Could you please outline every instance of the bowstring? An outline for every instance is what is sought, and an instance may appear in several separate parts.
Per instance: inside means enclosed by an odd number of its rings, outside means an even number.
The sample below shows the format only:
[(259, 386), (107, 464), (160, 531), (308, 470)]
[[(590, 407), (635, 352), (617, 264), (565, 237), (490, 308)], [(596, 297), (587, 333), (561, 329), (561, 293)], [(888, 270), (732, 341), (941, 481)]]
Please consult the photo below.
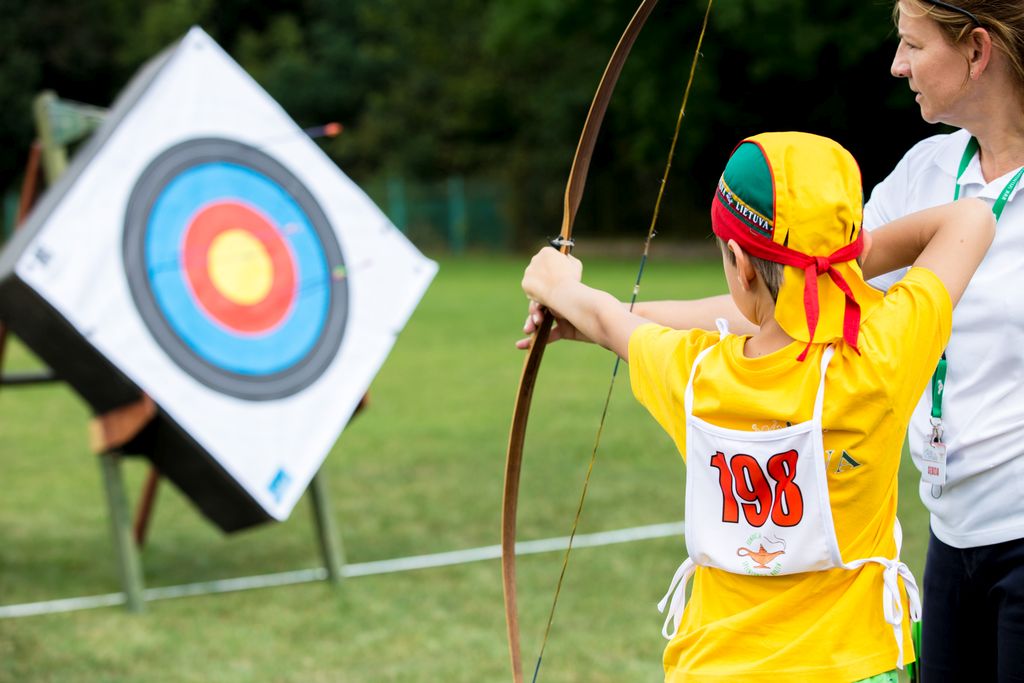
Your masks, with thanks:
[[(632, 312), (639, 295), (640, 284), (648, 258), (651, 243), (656, 233), (655, 229), (679, 137), (694, 79), (708, 23), (713, 0), (709, 0), (707, 5), (689, 73), (659, 189), (632, 293), (628, 311)], [(607, 393), (605, 399), (578, 505), (572, 525), (544, 635), (531, 683), (536, 683), (544, 654), (549, 638), (558, 601), (568, 566), (569, 560), (588, 490), (616, 379), (621, 363), (621, 358), (616, 356)]]

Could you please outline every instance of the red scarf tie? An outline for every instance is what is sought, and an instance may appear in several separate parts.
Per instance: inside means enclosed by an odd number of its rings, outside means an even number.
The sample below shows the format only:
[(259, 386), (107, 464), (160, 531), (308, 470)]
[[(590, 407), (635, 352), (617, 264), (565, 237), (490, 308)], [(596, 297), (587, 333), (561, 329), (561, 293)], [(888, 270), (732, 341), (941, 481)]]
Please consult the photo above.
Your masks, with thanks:
[(781, 245), (767, 238), (753, 233), (734, 218), (729, 210), (716, 198), (712, 205), (712, 226), (716, 235), (726, 241), (733, 239), (751, 255), (773, 262), (802, 269), (805, 274), (804, 305), (809, 334), (808, 344), (798, 358), (799, 362), (804, 360), (812, 344), (820, 312), (817, 277), (826, 273), (845, 296), (843, 335), (845, 341), (859, 354), (857, 346), (860, 321), (860, 306), (847, 283), (833, 265), (857, 259), (863, 249), (863, 229), (855, 240), (826, 257), (810, 256)]

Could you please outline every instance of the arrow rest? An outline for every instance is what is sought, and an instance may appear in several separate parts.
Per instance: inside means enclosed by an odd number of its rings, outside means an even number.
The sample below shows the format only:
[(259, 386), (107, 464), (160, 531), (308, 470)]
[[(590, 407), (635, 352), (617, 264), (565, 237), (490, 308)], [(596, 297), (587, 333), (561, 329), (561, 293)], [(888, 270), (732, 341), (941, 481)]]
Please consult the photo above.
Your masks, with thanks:
[(561, 251), (566, 254), (571, 254), (575, 244), (574, 238), (565, 238), (561, 236), (556, 237), (548, 240), (549, 245)]

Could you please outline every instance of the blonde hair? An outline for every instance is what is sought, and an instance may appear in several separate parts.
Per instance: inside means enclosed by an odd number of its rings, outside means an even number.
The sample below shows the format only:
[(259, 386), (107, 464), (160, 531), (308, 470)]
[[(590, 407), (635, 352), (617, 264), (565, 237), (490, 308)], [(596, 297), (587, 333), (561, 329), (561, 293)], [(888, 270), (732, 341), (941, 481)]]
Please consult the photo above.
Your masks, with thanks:
[[(747, 253), (747, 257), (755, 271), (762, 279), (773, 301), (777, 301), (778, 293), (784, 278), (784, 265), (779, 263), (760, 258)], [(728, 247), (726, 242), (716, 235), (715, 238), (722, 252), (728, 257), (731, 264), (736, 266), (736, 257)]]
[[(974, 15), (989, 34), (995, 47), (1009, 58), (1016, 78), (1018, 92), (1024, 97), (1024, 3), (1019, 0), (951, 0), (960, 8)], [(902, 0), (920, 9), (921, 16), (927, 15), (938, 24), (952, 46), (963, 41), (977, 25), (966, 15), (920, 0)], [(893, 5), (893, 20), (898, 22), (900, 9), (898, 0)]]

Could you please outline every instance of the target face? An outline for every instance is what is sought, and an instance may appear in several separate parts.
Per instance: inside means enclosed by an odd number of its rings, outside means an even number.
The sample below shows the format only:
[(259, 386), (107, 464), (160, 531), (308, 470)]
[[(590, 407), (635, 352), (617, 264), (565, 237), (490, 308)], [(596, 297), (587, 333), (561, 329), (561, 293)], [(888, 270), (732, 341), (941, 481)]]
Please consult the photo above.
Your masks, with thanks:
[(156, 157), (139, 177), (127, 205), (123, 243), (127, 279), (139, 313), (158, 344), (191, 377), (221, 392), (247, 400), (273, 400), (292, 395), (316, 381), (335, 357), (347, 327), (348, 293), (344, 260), (332, 227), (312, 195), (284, 166), (256, 148), (228, 139), (204, 138), (177, 144)]
[(141, 70), (110, 109), (103, 126), (76, 153), (75, 161), (0, 256), (0, 316), (25, 326), (15, 331), (47, 353), (46, 360), (100, 413), (147, 395), (159, 406), (156, 428), (138, 447), (225, 531), (289, 515), (378, 373), (438, 269), (245, 71), (200, 28), (195, 27)]

